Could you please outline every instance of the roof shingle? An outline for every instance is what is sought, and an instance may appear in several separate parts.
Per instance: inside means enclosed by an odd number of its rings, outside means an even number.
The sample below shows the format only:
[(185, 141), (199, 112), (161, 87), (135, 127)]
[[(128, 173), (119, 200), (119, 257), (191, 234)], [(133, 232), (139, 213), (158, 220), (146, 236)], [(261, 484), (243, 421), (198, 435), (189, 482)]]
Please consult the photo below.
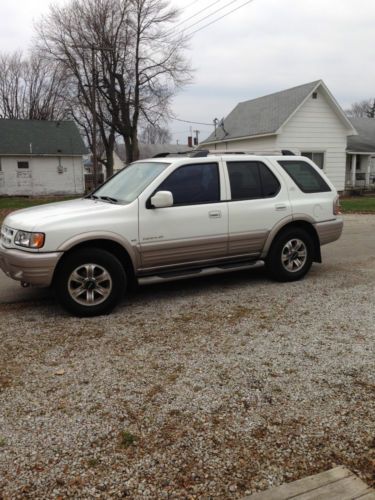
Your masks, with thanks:
[(224, 119), (224, 127), (225, 131), (220, 127), (207, 138), (201, 144), (217, 141), (275, 133), (322, 80), (318, 80), (313, 82), (254, 99), (239, 103), (228, 116)]
[(0, 155), (80, 155), (87, 154), (87, 150), (76, 125), (73, 121), (49, 121), (27, 120), (0, 119)]
[(358, 133), (358, 136), (349, 136), (347, 144), (347, 150), (360, 153), (361, 152), (375, 152), (375, 119), (371, 118), (364, 117), (360, 118), (348, 118)]

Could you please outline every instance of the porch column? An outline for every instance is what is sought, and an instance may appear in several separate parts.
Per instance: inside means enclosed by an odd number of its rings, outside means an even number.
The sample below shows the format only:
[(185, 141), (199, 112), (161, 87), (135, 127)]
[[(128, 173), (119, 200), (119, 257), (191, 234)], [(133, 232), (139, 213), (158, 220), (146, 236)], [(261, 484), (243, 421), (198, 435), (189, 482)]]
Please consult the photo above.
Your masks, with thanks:
[(367, 159), (367, 166), (365, 180), (365, 186), (368, 187), (370, 186), (370, 182), (371, 164), (371, 156), (368, 156)]
[(352, 187), (355, 187), (356, 183), (356, 155), (353, 154), (352, 156), (351, 167), (351, 181)]

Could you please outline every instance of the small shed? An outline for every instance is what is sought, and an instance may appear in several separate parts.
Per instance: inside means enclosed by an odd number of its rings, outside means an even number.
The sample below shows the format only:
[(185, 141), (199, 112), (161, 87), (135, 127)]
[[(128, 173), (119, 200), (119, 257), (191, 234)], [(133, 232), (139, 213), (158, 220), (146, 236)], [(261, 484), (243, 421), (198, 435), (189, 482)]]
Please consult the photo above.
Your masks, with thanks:
[(84, 192), (84, 182), (83, 155), (87, 154), (87, 150), (76, 125), (73, 121), (48, 121), (0, 119), (0, 195), (42, 196), (47, 195), (69, 195), (80, 194)]

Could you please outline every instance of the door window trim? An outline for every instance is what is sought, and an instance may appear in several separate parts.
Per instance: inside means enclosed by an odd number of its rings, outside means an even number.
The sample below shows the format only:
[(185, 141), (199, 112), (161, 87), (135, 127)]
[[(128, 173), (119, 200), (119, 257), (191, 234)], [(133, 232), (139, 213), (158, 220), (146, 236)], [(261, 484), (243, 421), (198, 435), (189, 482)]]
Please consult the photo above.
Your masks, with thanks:
[(198, 165), (215, 165), (217, 170), (218, 182), (218, 195), (219, 199), (215, 201), (208, 201), (188, 203), (173, 204), (172, 206), (168, 207), (164, 207), (164, 209), (170, 209), (187, 206), (204, 205), (223, 203), (227, 200), (221, 200), (221, 191), (222, 183), (220, 167), (219, 163), (216, 160), (211, 162), (193, 163), (189, 163), (181, 165), (177, 167), (164, 179), (161, 182), (155, 190), (151, 194), (147, 199), (146, 204), (146, 209), (156, 209), (151, 204), (151, 198), (160, 190), (160, 186), (172, 175), (178, 170), (182, 168), (195, 166)]
[[(227, 199), (227, 202), (239, 202), (248, 200), (271, 199), (277, 197), (280, 192), (282, 187), (280, 179), (276, 175), (273, 171), (267, 164), (262, 161), (258, 160), (231, 160), (226, 162), (226, 168), (228, 176), (228, 180), (230, 192), (230, 199)], [(233, 199), (232, 196), (232, 190), (229, 169), (228, 164), (240, 163), (244, 163), (248, 163), (257, 164), (261, 190), (263, 194), (260, 196), (248, 197)], [(260, 174), (259, 165), (263, 165), (273, 176), (277, 180), (278, 184), (278, 191), (273, 195), (267, 196), (263, 195), (264, 191), (261, 175)]]

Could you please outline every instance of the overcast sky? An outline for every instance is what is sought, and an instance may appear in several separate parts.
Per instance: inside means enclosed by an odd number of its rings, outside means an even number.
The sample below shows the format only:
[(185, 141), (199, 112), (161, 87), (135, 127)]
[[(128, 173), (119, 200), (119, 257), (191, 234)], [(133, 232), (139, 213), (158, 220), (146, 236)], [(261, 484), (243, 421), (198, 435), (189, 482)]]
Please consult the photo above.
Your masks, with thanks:
[[(318, 79), (323, 79), (340, 104), (345, 108), (355, 101), (375, 96), (375, 61), (374, 52), (375, 0), (254, 0), (230, 15), (194, 34), (187, 54), (195, 68), (194, 82), (178, 94), (173, 103), (173, 111), (180, 119), (208, 124), (227, 115), (238, 102), (257, 97)], [(28, 50), (33, 34), (33, 22), (47, 10), (51, 0), (0, 0), (0, 52), (17, 49)], [(214, 0), (175, 0), (171, 2), (181, 8), (181, 22), (212, 4)], [(174, 121), (169, 123), (173, 134), (173, 142), (186, 142), (190, 124)], [(187, 27), (227, 4), (232, 0), (219, 0), (213, 6), (179, 27)], [(229, 6), (188, 31), (199, 28), (216, 18), (243, 4), (247, 0), (233, 0)], [(191, 124), (192, 128), (200, 130), (200, 140), (204, 139), (213, 130), (210, 125)]]

